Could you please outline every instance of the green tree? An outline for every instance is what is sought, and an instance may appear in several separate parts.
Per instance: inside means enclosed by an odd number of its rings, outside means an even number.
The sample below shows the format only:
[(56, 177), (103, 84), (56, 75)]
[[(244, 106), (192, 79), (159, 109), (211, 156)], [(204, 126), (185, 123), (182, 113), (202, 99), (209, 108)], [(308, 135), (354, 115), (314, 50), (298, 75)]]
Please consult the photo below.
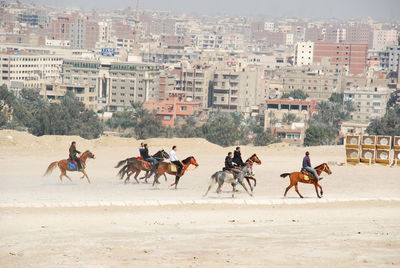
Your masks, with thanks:
[(161, 137), (165, 134), (165, 130), (163, 126), (160, 118), (154, 113), (150, 113), (141, 118), (135, 126), (134, 128), (136, 136), (139, 139), (146, 139), (150, 138)]
[(203, 125), (202, 130), (204, 136), (207, 140), (211, 142), (225, 147), (235, 145), (236, 141), (240, 140), (240, 131), (238, 124), (238, 117), (233, 116), (232, 114), (217, 113), (210, 116), (206, 123)]
[(336, 129), (331, 126), (321, 123), (316, 123), (312, 125), (306, 130), (306, 135), (304, 141), (304, 145), (306, 146), (327, 145), (335, 144), (336, 138)]
[(267, 129), (267, 131), (263, 131), (256, 134), (253, 142), (254, 146), (264, 146), (277, 142), (277, 139), (270, 129)]
[(282, 99), (286, 99), (291, 98), (300, 100), (304, 100), (308, 98), (310, 96), (305, 92), (301, 90), (297, 89), (288, 93), (284, 93), (281, 98)]

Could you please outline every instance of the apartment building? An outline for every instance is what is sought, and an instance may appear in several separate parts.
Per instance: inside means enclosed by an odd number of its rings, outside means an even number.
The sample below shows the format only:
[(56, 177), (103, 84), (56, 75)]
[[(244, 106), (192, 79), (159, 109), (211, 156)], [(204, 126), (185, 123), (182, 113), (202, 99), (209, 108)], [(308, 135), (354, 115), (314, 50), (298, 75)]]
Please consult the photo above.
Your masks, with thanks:
[(84, 48), (91, 49), (95, 48), (96, 43), (99, 38), (99, 26), (97, 22), (89, 19), (78, 14), (74, 13), (75, 14), (69, 14), (61, 15), (53, 19), (50, 23), (48, 29), (48, 39), (61, 40), (69, 40), (72, 48)]
[(97, 93), (94, 87), (89, 85), (85, 85), (81, 86), (77, 85), (66, 85), (52, 84), (48, 84), (40, 90), (40, 95), (42, 95), (47, 101), (52, 102), (59, 102), (67, 92), (74, 92), (76, 99), (80, 101), (84, 104), (86, 108), (97, 112), (98, 104), (98, 100)]
[(299, 66), (306, 65), (312, 65), (313, 63), (314, 49), (314, 42), (299, 42), (296, 44), (295, 51), (295, 65)]
[(378, 29), (373, 31), (373, 49), (378, 50), (385, 50), (387, 46), (389, 46), (397, 44), (398, 37), (398, 33), (396, 30), (392, 29), (388, 30)]
[(183, 69), (181, 73), (176, 77), (175, 85), (174, 89), (185, 93), (186, 96), (199, 103), (202, 108), (206, 108), (210, 107), (211, 103), (210, 87), (210, 83), (214, 78), (214, 70), (208, 66), (202, 67), (204, 66), (196, 65), (195, 66), (188, 68)]
[(386, 112), (387, 102), (390, 97), (392, 90), (386, 87), (353, 87), (344, 90), (344, 100), (349, 100), (353, 102), (357, 110), (351, 113), (351, 121), (362, 123), (368, 123), (371, 119), (380, 118), (384, 116)]
[(246, 67), (248, 68), (236, 69), (224, 69), (216, 70), (212, 82), (211, 91), (212, 95), (211, 102), (211, 107), (215, 110), (219, 110), (225, 112), (232, 112), (251, 113), (251, 106), (256, 106), (260, 104), (264, 96), (263, 81), (263, 72), (260, 68), (254, 67)]
[(64, 60), (62, 68), (62, 83), (66, 85), (81, 86), (88, 86), (96, 91), (98, 100), (98, 109), (104, 109), (108, 111), (114, 111), (123, 110), (131, 106), (131, 102), (144, 102), (153, 99), (158, 99), (159, 78), (161, 67), (157, 65), (151, 64), (127, 62), (111, 62), (103, 60)]
[(155, 111), (158, 117), (160, 117), (161, 121), (163, 125), (173, 127), (177, 120), (186, 118), (195, 114), (199, 110), (201, 105), (199, 102), (193, 101), (190, 97), (188, 98), (185, 93), (178, 91), (173, 91), (168, 93), (167, 99), (161, 101), (151, 100), (147, 101), (144, 105), (146, 109), (151, 111)]
[(337, 68), (338, 72), (342, 69), (348, 70), (348, 73), (352, 75), (364, 75), (366, 71), (367, 63), (367, 58), (368, 44), (335, 43), (333, 42), (317, 42), (314, 44), (314, 48), (313, 63), (321, 63), (325, 61), (329, 61), (330, 65)]
[(52, 83), (60, 83), (60, 73), (63, 59), (60, 55), (42, 54), (32, 54), (23, 50), (8, 50), (0, 53), (0, 84), (5, 84), (9, 87), (11, 87), (11, 83), (16, 82), (20, 83), (24, 88), (41, 89), (45, 84)]
[(301, 90), (307, 93), (311, 99), (318, 100), (324, 100), (330, 97), (332, 93), (341, 93), (341, 76), (335, 72), (335, 70), (331, 68), (319, 66), (303, 66), (301, 67), (289, 67), (276, 71), (272, 79), (268, 83), (270, 86), (269, 90), (271, 97), (275, 95), (280, 96), (295, 90)]

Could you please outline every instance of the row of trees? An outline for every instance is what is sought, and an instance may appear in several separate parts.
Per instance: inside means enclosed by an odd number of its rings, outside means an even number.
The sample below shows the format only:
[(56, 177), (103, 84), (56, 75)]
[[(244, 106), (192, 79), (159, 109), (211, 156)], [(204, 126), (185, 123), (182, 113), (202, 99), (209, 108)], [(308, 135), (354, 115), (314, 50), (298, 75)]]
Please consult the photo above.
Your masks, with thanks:
[(0, 127), (12, 129), (25, 129), (34, 135), (38, 136), (47, 135), (77, 135), (89, 139), (97, 138), (103, 133), (103, 125), (96, 114), (93, 111), (86, 109), (82, 103), (76, 99), (73, 93), (69, 92), (65, 95), (59, 103), (48, 103), (41, 97), (37, 91), (23, 89), (18, 98), (8, 91), (6, 86), (0, 86)]
[(229, 113), (213, 113), (205, 122), (201, 122), (194, 116), (186, 118), (184, 122), (179, 122), (172, 128), (163, 126), (159, 117), (143, 108), (142, 104), (134, 102), (132, 111), (115, 112), (113, 117), (106, 122), (107, 127), (123, 133), (127, 136), (131, 136), (140, 139), (159, 137), (169, 137), (190, 138), (199, 137), (204, 138), (211, 142), (224, 146), (231, 146), (237, 144), (253, 144), (257, 146), (263, 146), (276, 141), (276, 140), (270, 131), (265, 131), (257, 119), (253, 119), (245, 120), (241, 114)]

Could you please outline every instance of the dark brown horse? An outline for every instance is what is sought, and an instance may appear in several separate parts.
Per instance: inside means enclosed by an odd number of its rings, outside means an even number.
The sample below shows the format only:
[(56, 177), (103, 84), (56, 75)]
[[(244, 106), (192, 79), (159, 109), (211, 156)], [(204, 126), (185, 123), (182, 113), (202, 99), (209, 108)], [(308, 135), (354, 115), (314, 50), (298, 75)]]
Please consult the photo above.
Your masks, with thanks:
[(180, 177), (182, 177), (185, 173), (190, 165), (195, 165), (193, 166), (198, 167), (199, 165), (196, 160), (193, 156), (191, 156), (187, 158), (183, 160), (182, 159), (183, 168), (181, 173), (178, 177), (177, 174), (176, 167), (173, 171), (172, 168), (171, 168), (173, 164), (165, 162), (163, 162), (159, 163), (156, 173), (154, 177), (153, 186), (160, 183), (158, 180), (159, 177), (164, 174), (165, 176), (165, 173), (176, 176), (175, 183), (171, 184), (171, 187), (174, 186), (176, 190)]
[[(291, 177), (290, 178), (290, 184), (286, 189), (284, 195), (285, 198), (288, 191), (288, 190), (294, 186), (295, 186), (295, 190), (301, 198), (303, 198), (298, 189), (298, 182), (310, 184), (314, 184), (315, 188), (318, 198), (321, 198), (323, 194), (323, 191), (321, 186), (316, 178), (310, 173), (306, 174), (308, 175), (308, 180), (307, 178), (303, 172), (293, 172), (291, 173), (284, 173), (279, 176), (283, 178), (287, 176)], [(319, 176), (320, 176), (322, 172), (324, 172), (328, 174), (332, 174), (332, 173), (329, 167), (326, 163), (324, 163), (314, 168)], [(322, 195), (319, 195), (318, 190), (319, 187), (320, 189), (320, 194)]]
[(82, 173), (84, 175), (80, 178), (83, 179), (85, 176), (90, 184), (90, 180), (85, 170), (86, 166), (86, 162), (88, 158), (94, 159), (95, 155), (88, 150), (87, 150), (81, 154), (80, 160), (82, 165), (82, 169), (78, 170), (79, 169), (69, 169), (69, 164), (67, 159), (56, 161), (50, 164), (45, 173), (44, 176), (48, 175), (58, 166), (61, 172), (60, 177), (59, 175), (61, 182), (63, 176), (67, 177), (71, 182), (71, 178), (65, 173), (68, 171), (72, 172), (77, 171)]
[[(133, 158), (128, 158), (119, 162), (115, 168), (118, 168), (122, 166), (123, 167), (119, 170), (118, 175), (122, 181), (125, 175), (127, 175), (127, 177), (124, 182), (126, 183), (129, 182), (130, 178), (133, 174), (135, 174), (134, 178), (138, 184), (140, 179), (145, 179), (145, 180), (147, 184), (147, 179), (153, 174), (151, 171), (151, 166), (149, 162), (145, 161), (142, 159), (135, 157), (131, 157)], [(157, 161), (161, 161), (169, 158), (169, 155), (164, 150), (160, 150), (155, 154), (152, 157), (156, 159)], [(139, 180), (137, 178), (141, 171), (145, 171), (146, 172), (144, 177), (139, 178)], [(167, 180), (166, 176), (164, 174), (165, 180)]]

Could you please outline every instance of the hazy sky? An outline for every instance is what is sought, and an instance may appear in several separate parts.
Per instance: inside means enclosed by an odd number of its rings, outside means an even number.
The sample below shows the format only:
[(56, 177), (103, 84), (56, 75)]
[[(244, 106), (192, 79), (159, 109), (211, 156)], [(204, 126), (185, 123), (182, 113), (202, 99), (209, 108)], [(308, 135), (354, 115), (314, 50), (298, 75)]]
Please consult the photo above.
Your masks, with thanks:
[[(371, 17), (381, 19), (396, 20), (400, 20), (400, 0), (139, 0), (139, 8), (147, 8), (180, 12), (207, 14), (252, 15), (263, 15), (271, 17), (295, 16), (299, 17), (322, 18), (364, 18)], [(52, 6), (78, 6), (86, 8), (122, 8), (130, 6), (135, 7), (137, 0), (23, 0), (27, 3), (48, 4)]]

